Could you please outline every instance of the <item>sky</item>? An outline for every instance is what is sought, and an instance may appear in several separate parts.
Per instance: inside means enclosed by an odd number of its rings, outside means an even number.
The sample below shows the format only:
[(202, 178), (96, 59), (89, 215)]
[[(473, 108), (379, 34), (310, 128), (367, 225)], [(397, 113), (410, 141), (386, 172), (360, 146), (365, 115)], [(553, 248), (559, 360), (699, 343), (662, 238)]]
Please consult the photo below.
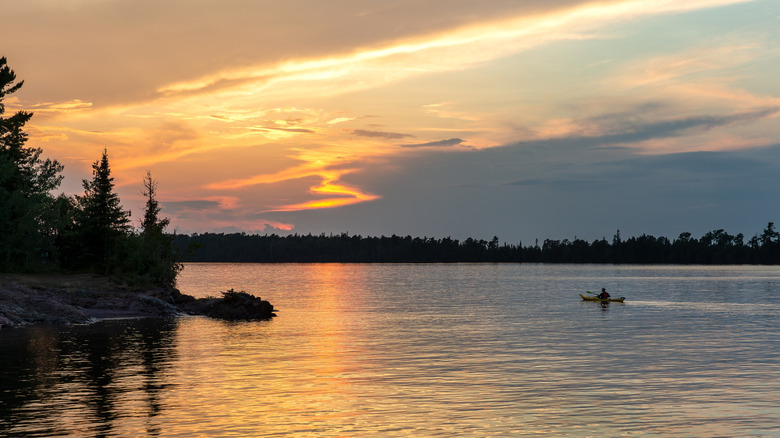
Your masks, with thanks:
[(780, 4), (775, 0), (370, 0), (165, 0), (30, 0), (0, 2), (0, 52), (25, 86), (6, 101), (7, 113), (21, 109), (35, 112), (27, 127), (28, 143), (65, 165), (62, 192), (78, 195), (105, 147), (119, 196), (138, 224), (143, 212), (142, 181), (148, 170), (157, 181), (162, 213), (178, 233), (220, 232), (379, 235), (498, 239), (526, 245), (546, 239), (596, 239), (647, 234), (674, 238), (687, 231), (698, 237), (717, 228), (749, 238), (780, 218)]

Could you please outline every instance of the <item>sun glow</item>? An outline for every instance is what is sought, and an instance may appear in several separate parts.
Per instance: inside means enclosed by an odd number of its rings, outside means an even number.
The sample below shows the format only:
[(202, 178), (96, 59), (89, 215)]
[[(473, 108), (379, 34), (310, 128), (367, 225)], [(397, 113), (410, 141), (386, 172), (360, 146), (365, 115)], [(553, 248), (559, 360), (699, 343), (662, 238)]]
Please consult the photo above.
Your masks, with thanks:
[(327, 165), (320, 161), (287, 169), (283, 171), (267, 175), (259, 175), (245, 179), (210, 184), (205, 187), (212, 190), (227, 189), (237, 189), (253, 185), (274, 183), (314, 176), (320, 177), (323, 181), (318, 185), (310, 188), (310, 193), (317, 195), (330, 195), (330, 198), (309, 201), (271, 208), (267, 211), (295, 211), (312, 209), (331, 208), (379, 199), (379, 196), (363, 192), (359, 189), (338, 183), (339, 179), (344, 175), (356, 171), (352, 169), (328, 170)]
[(325, 199), (309, 201), (297, 204), (287, 205), (273, 209), (272, 211), (293, 211), (339, 207), (363, 202), (372, 201), (380, 198), (379, 196), (363, 192), (355, 188), (349, 187), (345, 185), (336, 183), (340, 176), (351, 171), (338, 171), (326, 176), (321, 185), (310, 188), (313, 194), (336, 195), (339, 197), (332, 197)]
[(300, 89), (302, 82), (315, 83), (320, 95), (335, 93), (341, 94), (363, 88), (374, 87), (410, 76), (440, 71), (459, 70), (558, 40), (593, 38), (591, 33), (609, 23), (645, 15), (665, 14), (745, 2), (753, 0), (701, 0), (682, 2), (670, 0), (635, 0), (631, 1), (588, 4), (567, 10), (532, 16), (510, 17), (503, 20), (467, 26), (445, 32), (397, 42), (387, 46), (366, 49), (331, 57), (292, 60), (275, 65), (265, 65), (228, 69), (194, 80), (174, 83), (159, 88), (157, 92), (165, 96), (198, 92), (214, 93), (221, 89), (231, 89), (239, 95), (272, 93), (274, 87), (283, 88), (289, 97), (289, 92), (310, 93), (309, 88)]
[[(153, 70), (126, 95), (115, 89), (107, 96), (76, 93), (30, 102), (14, 97), (7, 100), (8, 110), (27, 109), (37, 113), (30, 124), (31, 144), (43, 143), (49, 157), (67, 157), (66, 168), (86, 171), (105, 146), (110, 151), (115, 178), (133, 198), (143, 170), (150, 169), (178, 202), (196, 202), (228, 196), (240, 200), (229, 206), (213, 207), (215, 215), (188, 210), (175, 212), (174, 222), (188, 218), (221, 227), (243, 226), (291, 229), (296, 216), (277, 213), (334, 208), (388, 199), (393, 188), (356, 182), (379, 162), (401, 167), (424, 153), (442, 154), (559, 139), (595, 138), (631, 131), (633, 124), (660, 124), (690, 119), (697, 115), (725, 115), (760, 114), (756, 109), (780, 107), (772, 83), (758, 85), (740, 74), (745, 65), (766, 59), (765, 43), (749, 35), (724, 42), (699, 38), (671, 48), (653, 40), (644, 52), (629, 28), (632, 19), (655, 30), (663, 16), (749, 2), (745, 0), (579, 0), (556, 5), (540, 1), (539, 9), (506, 7), (510, 13), (458, 17), (452, 25), (410, 26), (410, 31), (364, 30), (367, 39), (323, 43), (290, 34), (290, 50), (267, 55), (248, 51), (246, 57), (214, 56), (221, 61), (192, 62), (193, 68), (156, 74)], [(624, 147), (652, 153), (744, 148), (772, 142), (773, 132), (765, 121), (759, 130), (721, 135), (713, 146), (714, 131), (672, 130), (674, 138), (632, 139)], [(584, 52), (575, 63), (566, 59), (575, 48)], [(236, 42), (236, 53), (242, 52), (249, 39)], [(418, 175), (418, 185), (430, 182)], [(645, 17), (662, 17), (648, 24)], [(329, 39), (324, 32), (314, 38)]]

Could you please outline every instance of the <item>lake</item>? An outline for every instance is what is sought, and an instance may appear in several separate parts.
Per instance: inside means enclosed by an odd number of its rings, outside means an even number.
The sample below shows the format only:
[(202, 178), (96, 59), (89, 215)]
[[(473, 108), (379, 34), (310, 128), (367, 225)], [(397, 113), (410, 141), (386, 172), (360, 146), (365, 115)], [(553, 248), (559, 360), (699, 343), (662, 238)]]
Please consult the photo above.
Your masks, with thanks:
[[(182, 292), (198, 296), (217, 296), (226, 289), (245, 290), (270, 301), (279, 310), (277, 319), (259, 322), (226, 322), (197, 317), (105, 321), (87, 326), (39, 327), (0, 331), (0, 436), (286, 436), (780, 436), (780, 267), (742, 266), (730, 267), (496, 264), (187, 264), (178, 284)], [(625, 304), (582, 302), (577, 293), (604, 287), (614, 296), (626, 296)]]

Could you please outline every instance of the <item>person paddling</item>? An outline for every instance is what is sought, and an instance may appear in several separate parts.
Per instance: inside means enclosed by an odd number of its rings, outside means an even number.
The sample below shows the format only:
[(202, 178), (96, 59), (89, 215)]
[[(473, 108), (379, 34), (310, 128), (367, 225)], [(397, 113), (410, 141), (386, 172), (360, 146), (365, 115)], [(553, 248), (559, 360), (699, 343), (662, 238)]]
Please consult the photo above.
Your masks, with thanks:
[(608, 299), (610, 298), (610, 294), (606, 292), (606, 288), (602, 288), (602, 290), (600, 294), (596, 296), (600, 299)]

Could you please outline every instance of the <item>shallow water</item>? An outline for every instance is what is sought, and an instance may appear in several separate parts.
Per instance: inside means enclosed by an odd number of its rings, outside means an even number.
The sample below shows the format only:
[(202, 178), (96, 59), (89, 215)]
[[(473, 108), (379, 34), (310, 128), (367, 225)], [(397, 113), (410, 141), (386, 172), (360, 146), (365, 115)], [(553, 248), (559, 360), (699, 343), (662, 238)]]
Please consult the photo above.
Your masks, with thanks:
[[(183, 292), (199, 296), (217, 295), (228, 288), (244, 289), (272, 302), (280, 311), (273, 321), (230, 323), (192, 316), (169, 320), (116, 320), (87, 326), (27, 328), (0, 332), (0, 436), (417, 436), (780, 436), (780, 267), (709, 267), (469, 264), (440, 265), (288, 264), (188, 264), (179, 283)], [(603, 288), (626, 299), (626, 304), (582, 302), (576, 292)]]

